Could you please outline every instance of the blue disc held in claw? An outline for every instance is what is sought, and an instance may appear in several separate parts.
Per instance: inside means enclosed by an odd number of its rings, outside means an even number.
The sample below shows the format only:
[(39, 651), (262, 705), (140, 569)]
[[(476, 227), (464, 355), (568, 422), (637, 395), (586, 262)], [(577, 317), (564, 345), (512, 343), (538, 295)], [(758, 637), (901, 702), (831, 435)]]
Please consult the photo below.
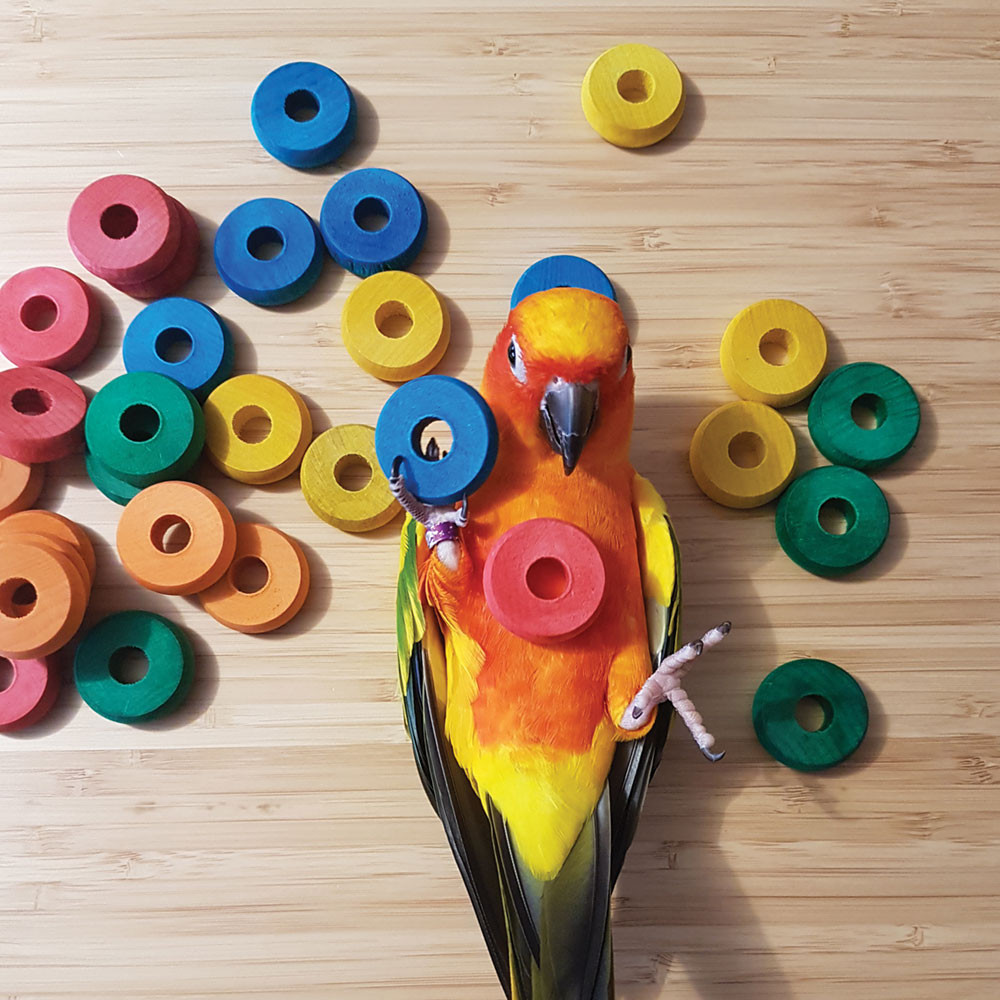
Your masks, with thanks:
[(342, 154), (354, 138), (357, 119), (356, 103), (350, 88), (338, 74), (323, 65), (311, 62), (292, 62), (279, 67), (268, 74), (255, 90), (251, 105), (251, 120), (254, 131), (263, 148), (282, 163), (299, 168), (312, 168), (330, 163)]
[[(429, 375), (405, 383), (388, 398), (378, 418), (375, 436), (376, 455), (385, 476), (392, 476), (396, 463), (409, 491), (423, 503), (433, 505), (451, 504), (472, 493), (484, 483), (495, 463), (498, 445), (498, 433), (495, 419), (487, 403), (474, 388), (455, 378), (438, 375)], [(453, 439), (451, 448), (443, 458), (432, 460), (425, 456), (420, 443), (421, 435), (428, 425), (438, 419), (450, 427)]]
[(174, 379), (203, 401), (213, 388), (230, 376), (233, 365), (233, 353), (231, 337), (226, 324), (211, 308), (198, 301), (181, 297), (169, 297), (152, 302), (140, 311), (128, 326), (123, 339), (122, 350), (126, 371), (154, 371)]
[(616, 301), (617, 297), (610, 279), (598, 266), (583, 258), (572, 255), (555, 255), (538, 260), (524, 271), (516, 283), (511, 297), (510, 308), (514, 309), (521, 300), (537, 292), (559, 287), (580, 288), (590, 290)]
[(320, 229), (330, 255), (343, 267), (361, 278), (387, 270), (406, 270), (415, 259), (425, 242), (427, 226), (426, 208), (420, 194), (410, 182), (395, 172), (379, 168), (361, 168), (344, 175), (329, 190), (323, 202), (320, 217)]
[(217, 230), (214, 245), (215, 264), (221, 278), (230, 289), (243, 298), (257, 305), (270, 306), (285, 304), (299, 298), (312, 288), (319, 276), (323, 260), (322, 244), (315, 225), (306, 213), (290, 202), (273, 198), (257, 198), (239, 205), (228, 214)]

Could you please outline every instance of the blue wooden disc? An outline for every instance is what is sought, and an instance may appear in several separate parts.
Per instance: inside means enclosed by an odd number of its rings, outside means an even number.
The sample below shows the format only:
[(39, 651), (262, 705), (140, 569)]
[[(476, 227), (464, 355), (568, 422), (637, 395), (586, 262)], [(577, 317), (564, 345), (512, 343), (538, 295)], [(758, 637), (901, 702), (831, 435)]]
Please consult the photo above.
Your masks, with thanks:
[(275, 158), (288, 165), (300, 168), (316, 167), (332, 162), (344, 152), (354, 138), (357, 118), (356, 105), (351, 89), (338, 74), (326, 67), (312, 62), (292, 62), (279, 67), (268, 74), (255, 90), (251, 106), (251, 121), (260, 144)]
[[(397, 458), (402, 460), (400, 467), (409, 491), (424, 503), (435, 505), (451, 504), (479, 488), (485, 482), (497, 457), (498, 435), (495, 419), (487, 403), (474, 388), (450, 376), (429, 375), (408, 382), (395, 391), (383, 407), (377, 422), (375, 439), (376, 455), (384, 473), (390, 477)], [(443, 459), (429, 461), (420, 451), (420, 437), (427, 425), (436, 420), (447, 423), (453, 435), (452, 446)]]
[(270, 306), (285, 304), (299, 298), (312, 288), (319, 276), (323, 262), (322, 245), (314, 223), (305, 212), (290, 202), (273, 198), (259, 198), (241, 204), (229, 213), (218, 228), (214, 244), (214, 257), (218, 273), (227, 286), (239, 296), (257, 305)]
[(586, 259), (571, 255), (555, 255), (538, 260), (526, 269), (516, 283), (511, 297), (510, 308), (515, 308), (523, 299), (536, 292), (559, 287), (566, 287), (587, 289), (617, 301), (616, 293), (610, 280), (600, 268)]
[[(420, 195), (410, 182), (394, 172), (378, 168), (362, 168), (346, 174), (331, 187), (324, 200), (320, 216), (320, 230), (331, 256), (344, 268), (361, 277), (388, 270), (405, 270), (415, 259), (424, 243), (427, 226), (426, 208)], [(385, 220), (380, 229), (364, 228)]]
[(141, 310), (128, 326), (123, 339), (122, 350), (126, 371), (154, 371), (172, 378), (191, 391), (199, 400), (203, 400), (214, 387), (229, 377), (234, 366), (231, 336), (224, 322), (211, 308), (195, 300), (178, 296), (156, 300)]

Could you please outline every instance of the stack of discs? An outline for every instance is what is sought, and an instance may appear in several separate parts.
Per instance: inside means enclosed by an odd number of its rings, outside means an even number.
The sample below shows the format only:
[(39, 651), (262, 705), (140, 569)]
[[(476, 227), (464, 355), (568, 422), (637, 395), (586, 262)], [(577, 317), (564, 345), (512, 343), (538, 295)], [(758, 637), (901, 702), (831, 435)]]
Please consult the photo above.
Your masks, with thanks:
[(111, 175), (92, 182), (77, 196), (69, 214), (68, 237), (74, 254), (86, 269), (127, 294), (140, 299), (153, 299), (173, 295), (191, 278), (197, 265), (200, 246), (197, 225), (187, 209), (152, 182), (132, 175)]
[(67, 644), (79, 628), (89, 600), (95, 567), (94, 551), (89, 539), (80, 526), (52, 512), (41, 510), (26, 510), (12, 514), (0, 523), (0, 654), (15, 663), (47, 657)]
[(101, 492), (123, 506), (144, 487), (154, 483), (184, 477), (201, 453), (205, 435), (203, 412), (191, 392), (169, 377), (155, 372), (135, 371), (118, 376), (97, 392), (88, 409), (84, 430), (87, 449), (86, 464), (89, 476)]

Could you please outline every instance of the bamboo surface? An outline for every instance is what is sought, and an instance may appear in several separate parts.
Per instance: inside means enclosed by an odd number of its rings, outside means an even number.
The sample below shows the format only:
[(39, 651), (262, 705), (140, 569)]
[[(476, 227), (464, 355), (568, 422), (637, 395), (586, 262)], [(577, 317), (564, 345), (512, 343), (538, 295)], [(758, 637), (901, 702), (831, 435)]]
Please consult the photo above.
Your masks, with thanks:
[[(124, 171), (152, 178), (196, 213), (206, 252), (187, 294), (212, 304), (235, 330), (237, 371), (270, 373), (301, 390), (317, 427), (374, 420), (390, 389), (354, 366), (339, 340), (340, 309), (357, 280), (328, 262), (316, 290), (292, 306), (264, 311), (233, 296), (216, 277), (208, 250), (215, 227), (235, 204), (255, 196), (284, 196), (316, 216), (327, 187), (348, 168), (374, 164), (403, 172), (425, 194), (430, 214), (429, 242), (414, 268), (447, 298), (454, 342), (438, 370), (476, 382), (518, 274), (548, 253), (581, 252), (612, 275), (634, 336), (638, 400), (633, 462), (666, 495), (684, 551), (686, 634), (731, 617), (733, 635), (697, 667), (687, 686), (728, 757), (709, 766), (680, 728), (673, 731), (614, 901), (617, 984), (626, 1000), (826, 1000), (986, 1000), (1000, 979), (998, 504), (1000, 13), (992, 0), (658, 4), (423, 2), (359, 5), (307, 0), (283, 10), (261, 2), (7, 0), (0, 14), (0, 277), (44, 263), (83, 273), (66, 245), (65, 222), (74, 194), (97, 176)], [(501, 993), (442, 831), (419, 787), (396, 696), (393, 620), (399, 521), (366, 536), (344, 535), (313, 517), (293, 478), (267, 488), (201, 475), (241, 517), (272, 522), (304, 543), (313, 573), (313, 592), (298, 619), (272, 636), (244, 636), (218, 627), (194, 601), (149, 594), (127, 579), (112, 545), (119, 509), (88, 484), (79, 456), (51, 468), (40, 503), (85, 523), (98, 545), (98, 575), (88, 620), (131, 606), (164, 612), (190, 630), (200, 678), (180, 715), (134, 728), (93, 715), (69, 685), (46, 724), (0, 740), (0, 996), (18, 1000), (330, 1000), (360, 995), (415, 1000), (496, 1000)], [(839, 581), (811, 577), (783, 555), (774, 539), (773, 504), (750, 513), (719, 508), (696, 490), (686, 452), (699, 419), (732, 396), (718, 365), (718, 342), (729, 318), (750, 302), (775, 295), (800, 301), (820, 317), (830, 337), (830, 362), (885, 361), (911, 380), (923, 404), (923, 427), (912, 451), (878, 476), (894, 518), (887, 547), (870, 566)], [(852, 761), (828, 773), (799, 774), (769, 759), (752, 734), (749, 703), (766, 672), (799, 655), (833, 659), (862, 682), (873, 714), (868, 737)], [(338, 164), (309, 173), (286, 168), (260, 149), (249, 124), (250, 95), (269, 69), (291, 59), (314, 59), (340, 71), (359, 97), (359, 139)], [(631, 152), (603, 143), (583, 120), (578, 87), (592, 58), (623, 39), (663, 48), (684, 72), (689, 101), (677, 133), (649, 150)], [(92, 278), (107, 314), (99, 350), (75, 374), (91, 392), (122, 370), (120, 335), (140, 305)], [(803, 469), (818, 463), (801, 404), (790, 409)]]

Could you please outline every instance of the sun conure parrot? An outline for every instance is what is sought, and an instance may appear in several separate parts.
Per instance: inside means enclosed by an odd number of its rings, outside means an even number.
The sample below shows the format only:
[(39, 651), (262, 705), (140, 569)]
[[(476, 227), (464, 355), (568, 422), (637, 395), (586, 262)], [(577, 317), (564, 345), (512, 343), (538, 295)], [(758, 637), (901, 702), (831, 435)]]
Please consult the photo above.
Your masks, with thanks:
[[(516, 1000), (605, 1000), (614, 996), (609, 898), (634, 833), (650, 777), (659, 762), (672, 708), (677, 710), (708, 757), (714, 741), (678, 682), (696, 655), (729, 632), (727, 622), (678, 650), (680, 599), (678, 546), (663, 501), (649, 482), (636, 474), (629, 461), (634, 382), (627, 328), (616, 301), (585, 289), (555, 288), (530, 294), (513, 309), (487, 360), (481, 390), (496, 419), (500, 438), (496, 463), (486, 483), (459, 509), (426, 506), (409, 494), (398, 462), (389, 481), (408, 513), (403, 529), (397, 608), (398, 650), (405, 719), (422, 783), (446, 830), (506, 997)], [(563, 518), (586, 531), (605, 560), (606, 598), (594, 622), (577, 637), (551, 644), (532, 643), (505, 630), (488, 611), (482, 584), (483, 565), (492, 545), (510, 526), (537, 517)], [(440, 457), (432, 443), (425, 457)]]

